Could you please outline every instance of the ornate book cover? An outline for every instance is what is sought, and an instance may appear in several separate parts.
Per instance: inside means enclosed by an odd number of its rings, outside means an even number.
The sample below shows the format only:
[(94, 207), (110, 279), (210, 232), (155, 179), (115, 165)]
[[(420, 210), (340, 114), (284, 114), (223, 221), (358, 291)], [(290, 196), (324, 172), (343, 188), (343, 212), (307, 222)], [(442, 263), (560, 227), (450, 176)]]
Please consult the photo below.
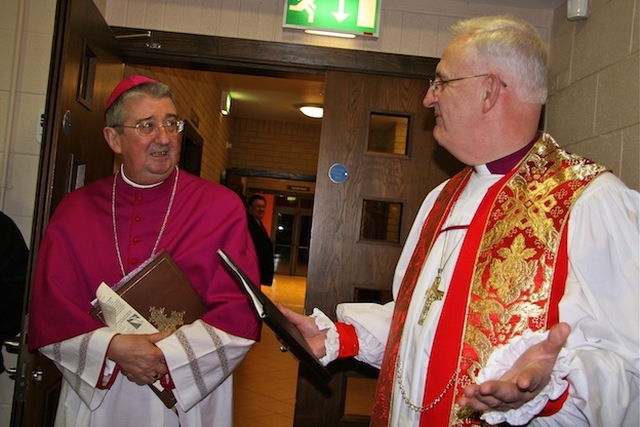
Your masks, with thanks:
[[(145, 323), (141, 315), (159, 331), (170, 329), (175, 330), (185, 324), (189, 324), (198, 319), (207, 312), (207, 307), (188, 279), (176, 264), (168, 252), (162, 251), (123, 278), (120, 282), (111, 288), (116, 293), (134, 310), (129, 311), (120, 303), (102, 298), (99, 303), (97, 298), (93, 303), (94, 307), (90, 314), (121, 333), (133, 333)], [(150, 385), (153, 391), (162, 399), (166, 406), (170, 408), (177, 402), (171, 390), (163, 389)], [(148, 333), (148, 330), (140, 329), (140, 333)], [(113, 322), (117, 317), (117, 323)]]

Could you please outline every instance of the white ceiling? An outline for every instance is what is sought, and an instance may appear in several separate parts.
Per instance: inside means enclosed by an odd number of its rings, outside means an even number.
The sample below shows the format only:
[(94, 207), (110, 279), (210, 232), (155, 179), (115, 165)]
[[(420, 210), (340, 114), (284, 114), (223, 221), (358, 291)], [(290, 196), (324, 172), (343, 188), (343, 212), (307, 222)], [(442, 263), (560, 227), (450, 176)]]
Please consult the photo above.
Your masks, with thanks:
[[(305, 117), (296, 109), (296, 105), (309, 102), (323, 104), (324, 83), (310, 80), (299, 80), (236, 74), (214, 73), (222, 89), (231, 93), (232, 97), (231, 115), (239, 117), (308, 123), (318, 123), (319, 119), (310, 119)], [(500, 5), (523, 8), (553, 10), (563, 4), (567, 0), (473, 0), (473, 3)]]

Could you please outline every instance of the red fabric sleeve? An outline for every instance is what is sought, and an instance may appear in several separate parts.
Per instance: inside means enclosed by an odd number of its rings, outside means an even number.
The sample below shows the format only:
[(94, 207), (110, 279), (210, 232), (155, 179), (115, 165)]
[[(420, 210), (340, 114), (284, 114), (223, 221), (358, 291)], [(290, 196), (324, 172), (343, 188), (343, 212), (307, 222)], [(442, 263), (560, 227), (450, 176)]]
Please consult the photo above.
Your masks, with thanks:
[(337, 322), (335, 323), (339, 337), (339, 349), (338, 358), (346, 358), (356, 356), (359, 352), (359, 344), (357, 335), (354, 326), (346, 323)]
[(569, 393), (569, 387), (565, 391), (558, 399), (554, 400), (550, 400), (540, 413), (538, 416), (541, 417), (547, 417), (553, 415), (558, 412), (559, 412), (567, 398)]

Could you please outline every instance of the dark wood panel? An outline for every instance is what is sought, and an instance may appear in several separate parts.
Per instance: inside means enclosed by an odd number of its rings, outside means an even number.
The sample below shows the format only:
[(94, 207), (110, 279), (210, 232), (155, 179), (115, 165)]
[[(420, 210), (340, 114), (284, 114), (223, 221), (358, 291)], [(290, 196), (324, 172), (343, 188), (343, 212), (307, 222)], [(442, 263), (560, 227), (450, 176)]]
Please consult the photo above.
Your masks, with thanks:
[[(355, 286), (388, 290), (391, 286), (395, 264), (416, 213), (426, 193), (449, 176), (447, 168), (438, 162), (435, 153), (440, 150), (431, 133), (433, 118), (432, 110), (422, 107), (422, 99), (429, 83), (424, 80), (366, 76), (359, 74), (336, 73), (339, 83), (327, 78), (325, 102), (328, 118), (323, 124), (318, 167), (311, 260), (322, 260), (321, 264), (310, 267), (307, 306), (310, 310), (315, 305), (331, 314), (337, 302), (352, 300)], [(410, 156), (377, 156), (366, 153), (369, 117), (371, 111), (403, 112), (410, 116)], [(397, 244), (363, 242), (358, 240), (363, 199), (395, 201), (403, 204), (400, 240)], [(328, 179), (326, 172), (333, 163), (344, 163), (349, 171), (349, 178), (342, 184), (335, 184)]]
[[(177, 67), (274, 76), (312, 79), (314, 74), (321, 75), (326, 71), (347, 71), (383, 75), (428, 78), (434, 75), (438, 59), (385, 53), (294, 44), (200, 35), (121, 27), (114, 26), (112, 29), (118, 38), (127, 63), (151, 63), (156, 64), (159, 57), (163, 57), (163, 65)], [(302, 73), (307, 75), (299, 76), (295, 73)]]

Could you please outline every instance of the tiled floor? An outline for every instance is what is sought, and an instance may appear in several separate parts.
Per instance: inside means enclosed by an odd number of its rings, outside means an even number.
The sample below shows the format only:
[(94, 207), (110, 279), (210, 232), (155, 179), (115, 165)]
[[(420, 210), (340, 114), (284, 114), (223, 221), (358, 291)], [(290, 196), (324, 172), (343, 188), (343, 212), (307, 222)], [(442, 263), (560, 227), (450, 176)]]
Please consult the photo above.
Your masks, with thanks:
[[(234, 374), (234, 427), (291, 427), (293, 423), (298, 364), (289, 354), (280, 352), (278, 342), (273, 332), (267, 327), (263, 325), (261, 341), (255, 344)], [(303, 308), (306, 285), (306, 278), (291, 276), (276, 276), (271, 287), (262, 287), (263, 292), (273, 301), (282, 303), (292, 310), (303, 312)]]
[[(267, 327), (263, 325), (262, 340), (254, 346), (234, 374), (234, 409), (235, 427), (292, 427), (293, 425), (298, 364), (289, 354), (280, 352), (278, 342), (273, 332)], [(306, 278), (300, 277), (277, 275), (271, 287), (262, 287), (263, 292), (274, 302), (283, 304), (291, 309), (303, 313)], [(370, 414), (374, 381), (349, 378), (345, 413), (353, 414)]]

